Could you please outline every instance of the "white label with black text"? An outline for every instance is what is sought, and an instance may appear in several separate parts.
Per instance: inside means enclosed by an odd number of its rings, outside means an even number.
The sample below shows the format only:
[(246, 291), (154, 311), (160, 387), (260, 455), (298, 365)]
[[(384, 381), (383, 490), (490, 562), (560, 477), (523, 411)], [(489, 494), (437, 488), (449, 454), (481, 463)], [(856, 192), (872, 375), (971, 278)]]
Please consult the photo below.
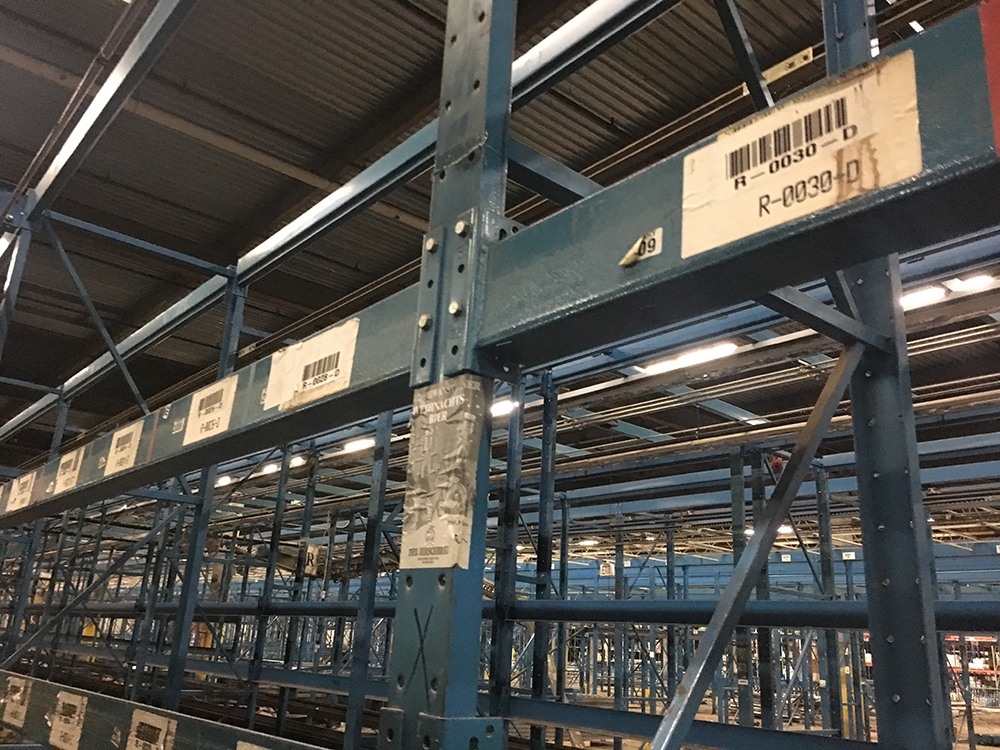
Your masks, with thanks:
[(646, 233), (634, 243), (619, 263), (620, 266), (627, 267), (635, 264), (640, 261), (660, 254), (662, 250), (663, 236), (662, 226), (655, 229)]
[(172, 750), (176, 733), (177, 721), (172, 719), (139, 709), (134, 709), (132, 716), (132, 722), (126, 746), (127, 750)]
[(3, 719), (5, 723), (18, 727), (23, 727), (24, 725), (30, 692), (31, 684), (23, 678), (17, 677), (8, 677), (7, 690), (4, 702), (4, 708)]
[(56, 494), (67, 491), (75, 487), (78, 481), (82, 462), (84, 449), (80, 448), (61, 457), (58, 466), (54, 489)]
[(342, 324), (278, 351), (271, 357), (271, 367), (262, 405), (266, 409), (277, 407), (283, 410), (301, 405), (348, 388), (350, 383), (360, 319), (354, 318)]
[(10, 494), (6, 509), (7, 512), (18, 510), (25, 507), (29, 504), (31, 497), (37, 472), (36, 470), (16, 478), (12, 481)]
[(198, 391), (193, 395), (184, 433), (183, 444), (187, 445), (208, 438), (226, 431), (229, 427), (234, 402), (238, 376), (233, 375)]
[(78, 750), (86, 712), (87, 697), (61, 690), (56, 697), (56, 703), (50, 718), (50, 729), (49, 744), (60, 750)]
[(687, 155), (684, 161), (682, 255), (684, 259), (915, 176), (923, 170), (913, 52), (908, 51), (875, 63), (804, 98), (781, 105), (743, 125), (720, 135), (714, 142)]
[(105, 467), (105, 476), (109, 476), (115, 473), (132, 468), (135, 464), (138, 447), (143, 428), (144, 422), (139, 421), (118, 430), (113, 435)]

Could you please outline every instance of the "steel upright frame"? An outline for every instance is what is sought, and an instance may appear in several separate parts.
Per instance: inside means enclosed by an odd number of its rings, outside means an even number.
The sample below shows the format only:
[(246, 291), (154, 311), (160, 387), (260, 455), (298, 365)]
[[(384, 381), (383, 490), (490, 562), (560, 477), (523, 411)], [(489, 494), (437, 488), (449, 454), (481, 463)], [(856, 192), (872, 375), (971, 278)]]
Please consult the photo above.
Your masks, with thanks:
[[(675, 631), (668, 631), (666, 716), (636, 720), (657, 750), (678, 750), (685, 741), (735, 746), (850, 747), (854, 742), (753, 730), (749, 626), (828, 615), (841, 626), (870, 628), (880, 745), (936, 750), (950, 746), (936, 624), (934, 560), (922, 500), (896, 251), (1000, 224), (998, 206), (962, 203), (969, 194), (1000, 184), (999, 125), (997, 82), (977, 52), (996, 60), (999, 1), (990, 0), (950, 21), (940, 34), (907, 45), (917, 58), (917, 87), (945, 124), (962, 131), (954, 144), (928, 129), (923, 171), (913, 179), (693, 258), (682, 258), (677, 203), (683, 198), (683, 153), (613, 187), (603, 188), (507, 138), (511, 110), (675, 3), (601, 0), (517, 62), (513, 55), (514, 0), (452, 0), (448, 3), (440, 118), (239, 262), (237, 269), (204, 268), (218, 274), (149, 326), (117, 345), (109, 338), (48, 219), (75, 222), (45, 212), (193, 2), (161, 0), (124, 60), (122, 84), (101, 94), (39, 187), (40, 203), (23, 202), (36, 226), (5, 220), (16, 243), (0, 312), (1, 354), (32, 229), (45, 227), (110, 350), (108, 355), (0, 429), (5, 437), (53, 404), (61, 403), (116, 365), (144, 407), (124, 360), (225, 294), (228, 308), (218, 376), (238, 378), (241, 416), (225, 434), (188, 448), (166, 443), (134, 469), (108, 479), (92, 470), (108, 445), (98, 439), (82, 452), (90, 472), (70, 491), (34, 494), (26, 507), (0, 514), (0, 526), (33, 521), (25, 570), (41, 550), (42, 517), (203, 466), (197, 497), (145, 490), (157, 503), (180, 499), (179, 507), (157, 516), (152, 528), (97, 575), (97, 549), (89, 580), (26, 640), (18, 642), (31, 584), (24, 575), (8, 624), (4, 667), (12, 666), (143, 548), (146, 612), (132, 612), (133, 644), (148, 641), (158, 608), (174, 616), (170, 659), (148, 658), (157, 669), (167, 668), (163, 707), (177, 709), (189, 671), (237, 677), (249, 687), (248, 724), (256, 719), (260, 682), (273, 675), (285, 689), (301, 687), (347, 692), (348, 747), (359, 748), (366, 696), (385, 698), (377, 739), (381, 750), (500, 748), (506, 740), (506, 718), (531, 724), (531, 745), (543, 747), (548, 726), (605, 727), (619, 738), (634, 735), (625, 653), (646, 642), (627, 622), (708, 622), (693, 656), (684, 629), (684, 675), (678, 686)], [(702, 603), (676, 599), (672, 527), (668, 529), (667, 600), (630, 600), (620, 527), (616, 534), (615, 602), (574, 602), (566, 599), (567, 499), (564, 495), (559, 596), (552, 597), (556, 391), (550, 366), (557, 361), (646, 335), (687, 317), (751, 298), (845, 345), (772, 493), (765, 503), (760, 454), (750, 451), (755, 534), (744, 543), (746, 496), (743, 453), (734, 452), (730, 469), (735, 569), (711, 619)], [(341, 392), (287, 411), (264, 413), (262, 393), (273, 357), (234, 372), (246, 285), (309, 240), (344, 220), (432, 162), (433, 193), (418, 285), (361, 312), (354, 380)], [(464, 387), (457, 411), (479, 438), (470, 481), (461, 487), (469, 508), (468, 558), (446, 567), (423, 567), (401, 558), (398, 601), (378, 604), (374, 589), (385, 502), (392, 409), (456, 386)], [(350, 558), (343, 564), (339, 601), (273, 601), (290, 464), (289, 442), (379, 411), (359, 604), (347, 602)], [(219, 460), (274, 446), (284, 444), (262, 597), (258, 603), (197, 601)], [(512, 413), (498, 530), (495, 602), (482, 608), (494, 380), (509, 381), (512, 400), (524, 404), (525, 371), (542, 370), (543, 444), (534, 599), (516, 601), (523, 410)], [(813, 459), (847, 388), (851, 391), (868, 598), (866, 607), (834, 600), (827, 479)], [(821, 591), (829, 601), (807, 606), (767, 601), (766, 558), (801, 484), (812, 471), (820, 497)], [(566, 621), (613, 623), (614, 712), (547, 700), (550, 623), (556, 622), (561, 656)], [(355, 617), (351, 674), (288, 675), (264, 665), (269, 616), (337, 616), (335, 650), (344, 644), (344, 617)], [(874, 5), (866, 0), (824, 0), (828, 75), (835, 79), (872, 60), (875, 44)], [(257, 622), (250, 665), (216, 665), (188, 657), (197, 608), (208, 629), (210, 616), (254, 616)], [(692, 720), (736, 633), (740, 726), (721, 727)], [(522, 180), (570, 208), (528, 229), (504, 216), (508, 164)], [(715, 2), (757, 108), (774, 104), (733, 0)], [(192, 505), (189, 544), (177, 602), (156, 602), (161, 572), (170, 597), (178, 571), (151, 562), (156, 535), (173, 525), (178, 540), (188, 505)], [(517, 620), (536, 622), (530, 699), (515, 695), (511, 685), (512, 644)], [(386, 689), (369, 679), (371, 631), (375, 616), (395, 615)], [(825, 631), (826, 720), (835, 731), (840, 720), (837, 636)], [(409, 476), (423, 475), (439, 488), (458, 470), (450, 449), (436, 458), (411, 454)], [(648, 222), (665, 236), (661, 260), (618, 261)], [(983, 101), (956, 118), (948, 85), (926, 85), (929, 74), (975, 86)], [(493, 623), (490, 696), (480, 699), (479, 640), (484, 613)], [(791, 286), (826, 274), (834, 308)], [(770, 658), (761, 682), (765, 728), (776, 721)], [(922, 215), (935, 200), (957, 208), (940, 226)], [(811, 635), (805, 637), (783, 700), (809, 657)], [(879, 228), (902, 220), (914, 225), (905, 237)], [(292, 663), (299, 634), (288, 632), (284, 667)], [(556, 698), (565, 697), (564, 663), (557, 662)], [(866, 732), (867, 709), (854, 715), (851, 732)], [(448, 424), (427, 427), (452, 449)], [(536, 278), (559, 268), (558, 284), (540, 287)], [(771, 632), (761, 627), (759, 653), (771, 653)], [(47, 478), (58, 465), (55, 440), (50, 463), (38, 470)], [(61, 561), (69, 526), (63, 526), (54, 559)], [(157, 430), (157, 413), (142, 421), (146, 436)], [(761, 275), (759, 264), (781, 260), (780, 270)], [(737, 289), (719, 287), (735, 275), (746, 283)], [(144, 677), (138, 673), (128, 690), (135, 697)], [(597, 647), (589, 684), (597, 689)], [(430, 509), (443, 513), (440, 488)], [(655, 707), (653, 678), (642, 668)], [(162, 618), (156, 640), (168, 638)], [(687, 600), (689, 569), (682, 567)]]

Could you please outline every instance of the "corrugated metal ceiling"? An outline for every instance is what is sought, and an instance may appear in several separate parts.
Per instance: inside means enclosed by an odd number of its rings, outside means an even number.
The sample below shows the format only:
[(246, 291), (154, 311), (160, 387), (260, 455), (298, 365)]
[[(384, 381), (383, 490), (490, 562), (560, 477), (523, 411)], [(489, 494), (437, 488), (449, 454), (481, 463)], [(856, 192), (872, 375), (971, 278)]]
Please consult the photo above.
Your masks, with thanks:
[[(431, 118), (435, 113), (446, 0), (205, 0), (199, 4), (133, 98), (147, 109), (121, 112), (58, 202), (55, 209), (219, 263), (227, 263), (322, 196), (314, 180), (344, 181)], [(514, 115), (515, 136), (581, 171), (740, 85), (740, 78), (711, 0), (687, 0)], [(15, 183), (61, 111), (73, 87), (125, 5), (119, 0), (4, 0), (0, 9), (0, 179)], [(272, 332), (418, 258), (420, 228), (368, 212), (322, 239), (252, 289), (248, 302), (247, 325)], [(15, 320), (20, 351), (8, 349), (2, 374), (56, 384), (99, 352), (101, 347), (52, 252), (40, 244), (28, 267), (25, 302)], [(115, 335), (129, 333), (204, 277), (107, 241), (59, 230)], [(764, 68), (821, 41), (820, 0), (742, 0), (738, 4)], [(212, 363), (218, 347), (220, 313), (199, 320), (133, 363), (139, 380), (155, 388), (166, 370), (179, 380)], [(586, 0), (536, 0), (520, 4), (518, 48), (522, 52), (589, 4)], [(387, 202), (419, 219), (426, 217), (430, 182), (422, 177), (389, 197)], [(44, 431), (5, 448), (7, 464), (44, 447)], [(128, 405), (109, 396), (94, 413), (73, 415), (81, 428)], [(224, 149), (181, 131), (176, 119), (231, 140)], [(312, 185), (260, 164), (262, 155), (312, 175)], [(0, 418), (7, 419), (31, 398), (18, 392), (0, 398)], [(514, 187), (511, 206), (530, 196)]]

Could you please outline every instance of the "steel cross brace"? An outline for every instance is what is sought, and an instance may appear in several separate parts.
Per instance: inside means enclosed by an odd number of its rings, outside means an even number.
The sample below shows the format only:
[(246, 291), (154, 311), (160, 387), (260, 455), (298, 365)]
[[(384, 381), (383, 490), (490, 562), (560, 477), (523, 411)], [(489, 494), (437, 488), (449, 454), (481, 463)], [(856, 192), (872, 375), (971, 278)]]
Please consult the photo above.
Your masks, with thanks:
[(863, 346), (855, 344), (842, 353), (822, 392), (766, 506), (762, 524), (757, 526), (732, 574), (692, 661), (685, 674), (652, 742), (652, 750), (680, 750), (719, 660), (726, 649), (778, 533), (799, 488), (809, 470), (826, 429), (838, 406), (861, 359)]
[(41, 636), (63, 621), (68, 616), (98, 588), (116, 573), (141, 549), (180, 515), (186, 506), (180, 506), (146, 533), (123, 553), (64, 607), (23, 642), (0, 664), (0, 669), (8, 669), (17, 663), (20, 659)]

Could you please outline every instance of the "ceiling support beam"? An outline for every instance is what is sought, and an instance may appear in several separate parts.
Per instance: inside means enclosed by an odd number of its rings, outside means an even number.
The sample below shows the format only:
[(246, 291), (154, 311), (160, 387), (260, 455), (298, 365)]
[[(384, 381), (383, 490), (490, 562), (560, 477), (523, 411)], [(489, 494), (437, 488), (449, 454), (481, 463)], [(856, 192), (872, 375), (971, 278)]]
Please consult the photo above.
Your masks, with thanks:
[(50, 207), (147, 73), (153, 66), (181, 24), (196, 4), (196, 0), (160, 0), (156, 5), (67, 138), (36, 186), (37, 202), (31, 214), (31, 219), (36, 219)]

